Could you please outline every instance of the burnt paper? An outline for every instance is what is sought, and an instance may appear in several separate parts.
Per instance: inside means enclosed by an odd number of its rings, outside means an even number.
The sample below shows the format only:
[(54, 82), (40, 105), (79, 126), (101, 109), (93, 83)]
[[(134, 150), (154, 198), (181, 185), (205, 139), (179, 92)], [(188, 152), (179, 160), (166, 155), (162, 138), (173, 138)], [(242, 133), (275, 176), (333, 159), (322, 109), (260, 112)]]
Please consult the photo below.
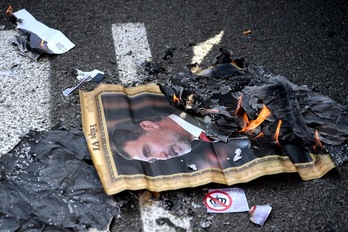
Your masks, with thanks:
[[(35, 61), (40, 55), (44, 53), (51, 54), (62, 54), (70, 50), (75, 46), (61, 31), (51, 28), (40, 22), (35, 19), (27, 10), (23, 9), (12, 13), (12, 9), (7, 12), (11, 17), (16, 17), (17, 29), (26, 36), (16, 36), (16, 40), (14, 42), (19, 48), (21, 53), (27, 55)], [(30, 54), (31, 51), (34, 54)]]
[[(197, 72), (196, 68), (184, 71), (169, 78), (164, 84), (160, 83), (162, 92), (166, 95), (169, 102), (176, 107), (192, 115), (203, 116), (210, 119), (207, 131), (208, 135), (218, 141), (226, 142), (231, 138), (238, 137), (242, 134), (258, 143), (275, 143), (287, 151), (300, 148), (313, 153), (319, 153), (323, 150), (329, 150), (337, 166), (348, 160), (346, 154), (348, 142), (348, 114), (347, 107), (338, 103), (326, 96), (303, 85), (299, 86), (291, 82), (283, 76), (273, 74), (254, 64), (246, 65), (245, 59), (233, 57), (232, 50), (220, 48), (220, 54), (213, 61), (212, 66)], [(226, 69), (223, 65), (234, 66), (238, 72)], [(205, 75), (209, 73), (215, 75)], [(217, 72), (213, 70), (222, 70)]]
[[(284, 146), (261, 139), (250, 138), (242, 134), (234, 137), (229, 137), (226, 141), (222, 141), (209, 132), (211, 123), (202, 117), (197, 117), (193, 114), (188, 114), (170, 104), (158, 85), (154, 84), (143, 85), (131, 88), (125, 88), (119, 85), (100, 84), (95, 90), (88, 92), (80, 91), (80, 98), (84, 133), (91, 156), (106, 193), (110, 195), (126, 190), (148, 189), (152, 191), (162, 191), (203, 185), (212, 182), (229, 185), (250, 181), (261, 176), (286, 172), (298, 172), (302, 179), (307, 180), (321, 177), (335, 166), (328, 153), (320, 149), (313, 153), (296, 144), (288, 144)], [(208, 132), (210, 143), (199, 139), (200, 132)], [(224, 112), (225, 108), (215, 108), (216, 112)], [(235, 131), (232, 126), (225, 131)], [(232, 114), (226, 111), (228, 115)]]
[(1, 200), (0, 209), (0, 231), (89, 231), (93, 229), (106, 232), (113, 217), (119, 213), (119, 207), (113, 198), (106, 195), (98, 178), (87, 150), (82, 131), (64, 129), (61, 125), (46, 131), (30, 131), (15, 148), (7, 154), (2, 155), (0, 161), (0, 196)]

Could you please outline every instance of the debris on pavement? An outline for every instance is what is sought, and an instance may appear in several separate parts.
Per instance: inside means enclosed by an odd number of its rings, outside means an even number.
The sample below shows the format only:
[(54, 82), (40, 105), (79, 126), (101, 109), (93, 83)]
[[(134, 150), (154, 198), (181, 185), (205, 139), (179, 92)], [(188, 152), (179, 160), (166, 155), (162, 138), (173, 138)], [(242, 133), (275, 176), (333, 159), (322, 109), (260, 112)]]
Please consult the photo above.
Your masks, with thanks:
[(163, 207), (159, 207), (162, 201), (159, 201), (159, 193), (154, 192), (150, 192), (146, 190), (138, 196), (139, 198), (139, 204), (143, 225), (142, 231), (190, 231), (192, 216), (191, 218), (188, 214), (184, 217), (172, 214), (172, 210), (164, 209)]
[(20, 21), (20, 19), (17, 19), (13, 14), (13, 8), (11, 4), (7, 9), (6, 11), (6, 15), (8, 15), (10, 20), (12, 23), (17, 23), (15, 22)]
[(207, 218), (202, 219), (200, 223), (200, 227), (204, 229), (208, 229), (213, 223), (214, 219), (214, 215), (210, 215), (210, 216), (205, 217)]
[[(323, 144), (338, 145), (347, 141), (348, 129), (348, 115), (345, 108), (329, 98), (311, 90), (304, 86), (297, 86), (284, 77), (265, 72), (261, 67), (254, 65), (246, 65), (245, 59), (235, 57), (230, 49), (220, 48), (220, 54), (216, 56), (211, 67), (194, 74), (188, 69), (176, 75), (171, 75), (157, 84), (145, 84), (127, 88), (121, 85), (112, 85), (102, 84), (92, 91), (80, 91), (80, 97), (83, 127), (88, 146), (98, 168), (98, 172), (107, 194), (115, 194), (126, 189), (130, 190), (145, 189), (153, 191), (161, 191), (201, 185), (213, 182), (229, 185), (250, 181), (261, 176), (285, 172), (297, 172), (304, 181), (319, 178), (336, 167), (331, 156), (324, 146), (318, 146), (320, 140)], [(178, 131), (186, 127), (186, 131), (193, 136), (177, 144), (170, 150), (166, 151), (166, 155), (160, 156), (143, 148), (129, 148), (138, 146), (138, 139), (131, 133), (140, 126), (144, 130), (143, 121), (167, 119), (173, 113), (187, 124), (178, 127)], [(196, 124), (201, 124), (198, 129), (206, 134), (211, 142), (201, 140), (197, 133), (193, 134), (187, 128), (197, 128)], [(187, 168), (193, 162), (197, 169)], [(129, 145), (126, 153), (124, 146)], [(210, 170), (206, 172), (196, 170)]]
[[(124, 190), (146, 189), (157, 192), (201, 185), (213, 182), (229, 185), (246, 182), (264, 175), (277, 174), (281, 172), (297, 172), (303, 180), (320, 178), (335, 166), (329, 154), (318, 146), (314, 154), (304, 148), (300, 142), (294, 143), (295, 135), (287, 140), (292, 125), (285, 120), (279, 137), (274, 137), (279, 120), (274, 120), (274, 116), (267, 107), (255, 109), (256, 113), (246, 114), (242, 108), (249, 109), (244, 106), (238, 108), (239, 94), (235, 99), (231, 92), (211, 96), (207, 86), (186, 92), (182, 86), (161, 86), (154, 84), (141, 85), (131, 88), (126, 88), (121, 85), (101, 84), (92, 91), (80, 91), (80, 97), (83, 128), (88, 146), (107, 194), (115, 194)], [(157, 145), (159, 141), (167, 139), (165, 134), (154, 138), (158, 128), (157, 123), (176, 124), (175, 133), (181, 133), (185, 136), (190, 135), (164, 148), (164, 153), (152, 152), (147, 148), (141, 147), (141, 141), (133, 133), (144, 133), (148, 127), (154, 133), (145, 133), (144, 138), (151, 139), (152, 143)], [(238, 148), (237, 153), (243, 151), (243, 158), (236, 162), (228, 160)], [(203, 104), (198, 94), (202, 91), (210, 97)], [(192, 175), (193, 169), (186, 168), (188, 164), (195, 164), (198, 170)], [(201, 136), (205, 132), (210, 141), (203, 140)], [(294, 120), (292, 114), (284, 114), (290, 120)], [(224, 86), (208, 85), (219, 90)], [(275, 95), (278, 104), (281, 96)], [(237, 77), (232, 77), (234, 81), (242, 80)], [(275, 112), (280, 109), (271, 105)], [(186, 112), (181, 111), (180, 106), (184, 107)], [(199, 81), (211, 78), (198, 78)], [(183, 80), (185, 84), (191, 82)], [(278, 92), (283, 88), (276, 88)], [(189, 102), (190, 108), (186, 108)], [(174, 141), (170, 140), (169, 145)], [(127, 151), (123, 150), (128, 146)]]
[(84, 84), (82, 83), (89, 81), (87, 80), (92, 78), (87, 74), (88, 75), (86, 75), (80, 80), (78, 84), (72, 87), (68, 88), (64, 90), (63, 91), (63, 95), (66, 96), (67, 96), (75, 90), (82, 84)]
[(29, 48), (28, 47), (28, 43), (27, 39), (25, 35), (16, 35), (10, 39), (8, 40), (13, 44), (11, 45), (17, 46), (18, 51), (20, 55), (25, 56), (29, 58), (34, 61), (37, 61), (40, 56), (40, 53), (36, 52)]
[(82, 132), (77, 130), (67, 130), (60, 126), (56, 126), (50, 130), (41, 132), (33, 131), (29, 132), (13, 150), (1, 156), (0, 163), (0, 196), (1, 200), (0, 209), (0, 226), (2, 231), (26, 231), (30, 230), (41, 231), (61, 231), (65, 230), (84, 231), (95, 229), (102, 231), (107, 231), (113, 217), (118, 215), (120, 211), (119, 207), (113, 198), (105, 194), (101, 184), (97, 177), (88, 152)]
[(82, 84), (86, 82), (94, 82), (98, 83), (104, 79), (104, 72), (98, 71), (100, 70), (94, 69), (93, 71), (87, 72), (82, 71), (78, 69), (75, 69), (77, 77), (75, 77), (79, 80), (78, 84), (72, 87), (70, 87), (66, 89), (62, 92), (64, 96), (68, 96), (70, 94), (75, 90)]
[(271, 212), (272, 208), (270, 205), (255, 205), (253, 206), (252, 206), (249, 212), (249, 220), (252, 222), (261, 226), (263, 226), (268, 217)]
[(21, 66), (21, 64), (15, 64), (9, 69), (11, 70), (1, 71), (0, 70), (0, 75), (11, 76), (12, 76), (18, 73), (19, 70)]
[(32, 52), (35, 54), (32, 58), (36, 60), (38, 56), (45, 53), (48, 54), (62, 54), (72, 49), (75, 45), (60, 31), (51, 28), (36, 20), (27, 10), (23, 9), (16, 12), (12, 12), (13, 8), (9, 8), (6, 13), (12, 18), (15, 17), (15, 23), (17, 24), (17, 28), (22, 34), (21, 36), (17, 36), (17, 43), (20, 48), (20, 52), (28, 53), (28, 51)]
[(167, 47), (166, 51), (165, 52), (165, 56), (164, 54), (163, 60), (167, 61), (168, 63), (172, 63), (172, 59), (174, 56), (174, 51), (176, 50), (175, 48)]
[(209, 189), (207, 193), (204, 198), (203, 203), (206, 207), (208, 213), (220, 213), (243, 212), (248, 212), (250, 221), (256, 224), (263, 226), (269, 215), (272, 209), (271, 205), (255, 205), (250, 208), (250, 211), (248, 204), (246, 196), (244, 192), (241, 188), (226, 188), (222, 189)]
[(207, 209), (207, 213), (224, 213), (241, 212), (245, 212), (249, 211), (249, 208), (245, 193), (241, 188), (225, 188), (221, 189), (209, 189), (207, 194), (205, 196), (203, 202)]
[(246, 35), (250, 34), (252, 31), (249, 29), (242, 32), (244, 33), (242, 34)]
[(90, 81), (99, 83), (99, 82), (103, 80), (104, 76), (104, 72), (103, 72), (99, 70), (95, 69), (92, 71), (88, 72), (82, 71), (78, 69), (74, 69), (76, 70), (77, 79), (80, 81), (85, 78), (86, 74), (87, 75), (91, 78), (89, 78), (85, 81)]
[[(280, 130), (275, 142), (290, 152), (295, 152), (290, 144), (299, 144), (311, 152), (318, 153), (322, 148), (313, 145), (318, 144), (318, 138), (324, 145), (340, 145), (348, 141), (348, 115), (347, 108), (324, 95), (311, 90), (305, 86), (299, 86), (291, 82), (287, 78), (267, 72), (261, 66), (246, 63), (243, 58), (236, 59), (231, 50), (220, 48), (220, 54), (215, 60), (212, 67), (203, 70), (196, 74), (189, 71), (182, 72), (178, 75), (172, 76), (164, 84), (160, 83), (162, 92), (166, 94), (168, 101), (178, 108), (190, 114), (203, 117), (210, 116), (212, 120), (207, 131), (208, 136), (217, 140), (226, 142), (235, 136), (240, 136), (240, 132), (248, 135), (249, 139), (265, 143), (268, 139), (271, 144), (275, 135), (269, 132), (276, 131), (277, 123)], [(267, 106), (270, 113), (268, 117), (261, 116), (256, 122), (257, 117), (262, 111), (263, 106)], [(226, 65), (227, 69), (223, 68), (219, 70), (220, 65)], [(186, 108), (189, 101), (190, 108)], [(265, 107), (264, 112), (268, 110)]]

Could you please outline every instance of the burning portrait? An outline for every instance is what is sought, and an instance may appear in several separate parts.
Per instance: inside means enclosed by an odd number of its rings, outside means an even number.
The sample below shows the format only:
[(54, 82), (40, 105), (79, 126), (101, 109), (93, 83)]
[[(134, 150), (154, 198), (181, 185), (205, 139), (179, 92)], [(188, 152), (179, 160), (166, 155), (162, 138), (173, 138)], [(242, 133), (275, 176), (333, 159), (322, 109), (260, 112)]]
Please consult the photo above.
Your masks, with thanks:
[[(226, 62), (226, 57), (217, 57), (214, 67), (195, 74), (191, 72), (180, 79), (172, 79), (169, 85), (148, 84), (130, 88), (125, 88), (119, 85), (102, 84), (90, 92), (80, 91), (80, 97), (84, 132), (92, 159), (107, 195), (115, 194), (124, 190), (148, 189), (155, 192), (203, 185), (212, 182), (229, 185), (250, 181), (261, 176), (286, 172), (298, 172), (302, 179), (307, 180), (321, 177), (336, 166), (328, 153), (323, 147), (319, 139), (325, 130), (316, 125), (316, 130), (307, 127), (306, 117), (301, 114), (301, 108), (293, 103), (293, 89), (289, 82), (278, 79), (257, 88), (249, 83), (255, 82), (242, 66), (242, 60), (233, 60), (219, 66), (220, 61)], [(232, 82), (227, 85), (211, 85), (219, 90), (208, 92), (198, 88), (185, 80), (195, 79), (195, 84), (199, 79), (206, 86), (207, 82), (215, 80), (217, 74), (221, 80), (227, 78)], [(325, 136), (329, 140), (335, 140), (331, 136)]]

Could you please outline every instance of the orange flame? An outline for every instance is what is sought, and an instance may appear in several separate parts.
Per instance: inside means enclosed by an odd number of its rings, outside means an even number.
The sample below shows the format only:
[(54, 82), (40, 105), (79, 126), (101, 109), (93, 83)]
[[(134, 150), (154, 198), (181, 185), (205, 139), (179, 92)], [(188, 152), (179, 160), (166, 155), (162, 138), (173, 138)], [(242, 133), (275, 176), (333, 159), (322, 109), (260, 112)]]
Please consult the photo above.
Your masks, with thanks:
[(43, 48), (45, 40), (43, 38), (40, 43), (40, 47), (41, 45)]
[(176, 103), (180, 101), (180, 98), (176, 97), (175, 93), (173, 97), (173, 102)]
[(244, 123), (244, 127), (239, 131), (242, 132), (251, 131), (258, 127), (264, 120), (270, 116), (271, 112), (264, 104), (263, 107), (257, 118), (254, 120), (249, 121), (247, 115), (245, 114), (243, 115)]
[(313, 147), (315, 150), (319, 147), (323, 149), (322, 143), (321, 142), (319, 138), (319, 131), (317, 130), (315, 130), (315, 145)]
[(256, 136), (254, 137), (257, 138), (264, 136), (264, 134), (265, 133), (261, 132)]
[(241, 107), (241, 103), (242, 101), (243, 95), (242, 95), (238, 97), (238, 102), (237, 107), (235, 111), (235, 114), (237, 114)]
[(247, 127), (249, 123), (249, 121), (248, 117), (246, 113), (244, 113), (243, 116), (243, 120), (244, 124), (243, 127), (242, 132), (247, 131), (245, 130), (243, 131), (243, 129)]
[(6, 14), (11, 16), (12, 14), (13, 16), (13, 7), (11, 5), (7, 8), (6, 13)]
[(282, 125), (282, 120), (279, 119), (277, 127), (274, 135), (274, 139), (276, 143), (276, 144), (280, 145), (278, 138), (280, 133), (281, 123)]

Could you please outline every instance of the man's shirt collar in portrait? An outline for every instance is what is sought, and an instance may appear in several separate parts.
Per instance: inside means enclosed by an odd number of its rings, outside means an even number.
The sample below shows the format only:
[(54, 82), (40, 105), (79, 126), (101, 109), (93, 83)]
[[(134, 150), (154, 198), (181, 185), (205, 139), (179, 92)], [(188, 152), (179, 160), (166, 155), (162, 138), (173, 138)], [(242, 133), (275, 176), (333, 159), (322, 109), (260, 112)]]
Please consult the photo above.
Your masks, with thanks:
[(174, 114), (172, 114), (168, 116), (170, 118), (185, 130), (191, 134), (196, 138), (194, 139), (198, 139), (200, 135), (203, 130), (200, 128), (194, 125), (193, 125), (180, 117)]

